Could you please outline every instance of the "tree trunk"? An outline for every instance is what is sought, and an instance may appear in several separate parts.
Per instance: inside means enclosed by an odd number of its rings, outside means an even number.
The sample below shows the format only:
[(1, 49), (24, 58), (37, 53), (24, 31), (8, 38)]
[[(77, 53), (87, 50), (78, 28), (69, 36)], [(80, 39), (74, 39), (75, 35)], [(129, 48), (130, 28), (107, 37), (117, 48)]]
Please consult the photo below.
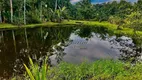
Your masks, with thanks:
[(2, 23), (5, 23), (6, 18), (5, 20), (5, 16), (2, 10), (1, 13)]
[(5, 47), (5, 42), (4, 39), (5, 41), (4, 36), (4, 31), (1, 31), (2, 42)]
[(15, 52), (16, 54), (17, 52), (16, 43), (15, 34), (13, 30), (12, 31), (13, 41)]
[(2, 14), (0, 9), (0, 22), (1, 24), (2, 22), (2, 15), (1, 14)]
[(12, 0), (10, 0), (10, 6), (11, 18), (11, 23), (13, 23), (13, 9)]
[(56, 0), (55, 5), (55, 12), (57, 9), (57, 5), (58, 1)]
[(43, 39), (43, 31), (41, 26), (40, 30), (41, 34), (41, 38)]
[(24, 31), (25, 29), (25, 36), (27, 47), (28, 50), (29, 48), (29, 46), (27, 33), (27, 29), (25, 27)]
[(24, 0), (24, 25), (26, 25), (26, 0)]
[(41, 4), (40, 9), (41, 7), (40, 12), (40, 20), (42, 23), (42, 2), (41, 0)]

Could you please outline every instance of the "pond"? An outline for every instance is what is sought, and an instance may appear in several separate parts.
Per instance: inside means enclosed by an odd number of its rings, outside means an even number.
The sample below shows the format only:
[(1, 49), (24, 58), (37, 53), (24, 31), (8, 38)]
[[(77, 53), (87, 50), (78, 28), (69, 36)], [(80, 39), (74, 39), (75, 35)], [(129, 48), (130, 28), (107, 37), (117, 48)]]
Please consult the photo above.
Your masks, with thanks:
[(97, 27), (80, 27), (76, 26), (78, 27), (56, 27), (42, 28), (44, 27), (22, 29), (4, 30), (0, 30), (0, 75), (1, 79), (10, 77), (14, 74), (21, 74), (24, 69), (23, 64), (24, 63), (28, 64), (29, 60), (28, 61), (28, 56), (30, 56), (34, 61), (38, 60), (40, 63), (44, 57), (45, 56), (49, 56), (49, 63), (53, 66), (57, 64), (61, 61), (65, 61), (71, 63), (78, 64), (85, 61), (90, 62), (101, 59), (119, 59), (125, 61), (131, 60), (133, 62), (141, 59), (141, 48), (137, 48), (137, 47), (132, 38), (122, 35), (117, 35), (113, 34), (113, 31), (109, 31), (107, 28)]

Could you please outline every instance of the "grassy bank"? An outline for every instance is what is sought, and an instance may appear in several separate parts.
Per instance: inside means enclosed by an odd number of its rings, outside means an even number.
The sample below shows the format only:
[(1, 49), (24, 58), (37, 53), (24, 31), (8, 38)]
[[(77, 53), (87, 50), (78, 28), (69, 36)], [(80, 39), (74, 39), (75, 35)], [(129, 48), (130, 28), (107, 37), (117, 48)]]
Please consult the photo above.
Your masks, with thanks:
[(50, 27), (61, 26), (65, 26), (70, 25), (68, 26), (72, 25), (76, 25), (81, 26), (81, 25), (94, 26), (106, 26), (114, 28), (116, 25), (108, 23), (109, 22), (104, 22), (90, 21), (85, 21), (71, 20), (70, 21), (64, 20), (64, 21), (60, 23), (50, 22), (43, 23), (39, 24), (33, 24), (23, 25), (17, 26), (19, 25), (6, 24), (4, 23), (0, 24), (0, 29), (16, 28), (23, 28), (27, 27), (25, 28), (39, 27)]
[[(68, 21), (66, 20), (61, 23), (57, 23), (49, 22), (41, 24), (26, 25), (26, 27), (36, 27), (40, 26), (45, 27), (53, 27), (60, 26), (64, 27), (69, 26), (67, 27), (72, 26), (80, 26), (78, 27), (82, 26), (95, 27), (104, 27), (109, 29), (107, 30), (110, 30), (114, 32), (114, 34), (123, 35), (133, 36), (134, 34), (134, 30), (130, 28), (123, 28), (119, 30), (117, 29), (117, 25), (109, 23), (110, 22), (105, 22), (91, 21), (84, 21), (72, 20)], [(136, 32), (138, 36), (142, 36), (142, 31), (138, 31)]]
[[(93, 27), (98, 26), (96, 27), (100, 26), (98, 27), (103, 27), (107, 28), (112, 31), (115, 33), (113, 34), (119, 34), (128, 35), (132, 36), (134, 34), (133, 29), (129, 28), (123, 28), (120, 30), (117, 29), (117, 25), (113, 24), (111, 24), (108, 22), (104, 22), (90, 21), (85, 21), (71, 20), (69, 21), (65, 20), (61, 23), (47, 22), (46, 23), (38, 24), (23, 25), (20, 26), (8, 24), (0, 24), (0, 29), (5, 29), (20, 28), (27, 28), (42, 27), (51, 27), (64, 26), (62, 27), (66, 26), (64, 27), (69, 26), (86, 26), (91, 27), (89, 26)], [(140, 37), (142, 35), (142, 31), (137, 31), (137, 33)]]
[[(128, 63), (124, 63), (120, 61), (108, 60), (100, 60), (96, 61), (93, 63), (86, 63), (86, 62), (76, 65), (78, 64), (72, 64), (64, 62), (63, 62), (58, 65), (54, 67), (47, 67), (49, 66), (45, 63), (40, 67), (36, 64), (38, 63), (33, 63), (30, 59), (31, 66), (29, 70), (26, 65), (27, 75), (22, 78), (25, 80), (29, 79), (32, 80), (141, 80), (142, 78), (142, 64), (140, 63), (135, 64), (137, 65), (132, 65)], [(15, 79), (16, 80), (16, 76), (13, 80)], [(19, 79), (21, 78), (19, 77), (18, 77)]]

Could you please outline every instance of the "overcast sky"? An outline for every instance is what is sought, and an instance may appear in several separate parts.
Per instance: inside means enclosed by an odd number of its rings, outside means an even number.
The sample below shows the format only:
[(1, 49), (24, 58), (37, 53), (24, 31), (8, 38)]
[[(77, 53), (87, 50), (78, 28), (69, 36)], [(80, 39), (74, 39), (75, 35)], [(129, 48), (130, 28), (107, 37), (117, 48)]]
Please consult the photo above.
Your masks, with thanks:
[[(94, 3), (100, 3), (112, 1), (121, 1), (119, 0), (92, 0), (92, 3), (96, 4)], [(79, 0), (71, 0), (71, 3), (75, 3), (81, 1)], [(125, 0), (131, 2), (136, 2), (138, 0)]]

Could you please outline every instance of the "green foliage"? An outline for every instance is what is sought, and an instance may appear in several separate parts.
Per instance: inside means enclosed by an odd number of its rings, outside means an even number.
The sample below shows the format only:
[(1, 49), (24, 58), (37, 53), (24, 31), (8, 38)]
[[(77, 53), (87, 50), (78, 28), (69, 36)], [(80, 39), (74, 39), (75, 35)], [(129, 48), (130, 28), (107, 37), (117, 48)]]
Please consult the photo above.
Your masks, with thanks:
[(38, 18), (36, 17), (38, 16), (32, 15), (28, 15), (28, 16), (27, 20), (28, 24), (31, 24), (34, 23), (32, 24), (41, 23), (40, 19)]
[(23, 17), (18, 17), (14, 16), (13, 20), (14, 18), (13, 24), (20, 25), (22, 25), (24, 21), (22, 20), (24, 20)]
[[(92, 63), (82, 62), (84, 63), (78, 64), (73, 64), (65, 62), (61, 62), (59, 65), (49, 68), (45, 62), (43, 63), (41, 67), (36, 64), (38, 63), (33, 63), (33, 62), (30, 57), (29, 59), (30, 63), (30, 69), (24, 64), (25, 67), (28, 74), (25, 78), (26, 79), (30, 78), (30, 80), (49, 80), (47, 79), (54, 80), (99, 80), (97, 79), (104, 80), (120, 80), (125, 79), (125, 80), (129, 79), (132, 80), (134, 79), (141, 80), (142, 76), (141, 77), (142, 69), (142, 63), (131, 64), (129, 63), (125, 63), (118, 60), (98, 60)], [(44, 61), (45, 61), (48, 59), (46, 58)]]
[(142, 15), (140, 11), (136, 11), (138, 12), (133, 12), (129, 15), (127, 15), (127, 18), (125, 20), (126, 24), (123, 25), (126, 27), (134, 28), (136, 30), (142, 30)]
[(41, 23), (40, 18), (40, 16), (38, 12), (40, 11), (36, 10), (35, 9), (35, 13), (34, 13), (31, 11), (28, 12), (26, 20), (28, 24), (37, 23)]
[(114, 24), (118, 25), (117, 29), (121, 29), (120, 26), (122, 26), (124, 24), (124, 20), (121, 18), (117, 16), (110, 16), (108, 21), (113, 24)]
[[(139, 19), (140, 15), (139, 14), (142, 9), (141, 4), (142, 6), (142, 1), (140, 0), (134, 4), (131, 3), (124, 0), (120, 0), (120, 2), (114, 1), (106, 3), (98, 4), (91, 4), (91, 0), (82, 0), (79, 2), (75, 4), (71, 4), (70, 1), (71, 0), (57, 0), (57, 7), (56, 8), (55, 2), (56, 0), (27, 0), (26, 3), (26, 21), (28, 24), (45, 22), (48, 21), (58, 22), (62, 22), (63, 19), (70, 19), (83, 20), (87, 20), (104, 21), (108, 21), (110, 22), (118, 25), (118, 30), (122, 25), (123, 27), (127, 26), (135, 29), (134, 26), (137, 26), (138, 28), (136, 30), (141, 26), (141, 19)], [(24, 23), (23, 16), (24, 13), (23, 8), (23, 0), (12, 0), (13, 2), (13, 9), (14, 15), (13, 13), (14, 24), (16, 24), (20, 25)], [(5, 22), (9, 23), (10, 21), (10, 3), (3, 0), (0, 0), (0, 8), (2, 21)], [(136, 15), (138, 19), (136, 19), (132, 16), (135, 14)], [(132, 25), (135, 24), (137, 25)], [(135, 21), (132, 21), (133, 20)]]
[(63, 16), (65, 12), (66, 8), (65, 6), (61, 8), (59, 7), (60, 8), (54, 11), (51, 9), (50, 8), (51, 14), (51, 20), (54, 22), (61, 22), (63, 20)]
[[(128, 63), (124, 63), (120, 61), (106, 60), (98, 60), (100, 61), (96, 61), (93, 63), (85, 63), (85, 62), (79, 65), (72, 64), (63, 62), (64, 63), (62, 63), (58, 65), (57, 69), (53, 69), (58, 71), (57, 74), (56, 79), (60, 79), (63, 80), (61, 79), (76, 80), (83, 80), (81, 79), (89, 80), (87, 79), (94, 80), (102, 79), (105, 80), (107, 79), (112, 80), (118, 80), (122, 79), (126, 77), (129, 79), (131, 79), (135, 76), (138, 76), (135, 78), (140, 79), (141, 79), (139, 75), (140, 73), (141, 75), (141, 67), (140, 69), (141, 65), (139, 64), (134, 65), (136, 66), (132, 66), (132, 65)], [(138, 74), (135, 74), (136, 73)]]
[(26, 73), (27, 77), (25, 77), (26, 79), (30, 78), (30, 80), (47, 80), (47, 71), (48, 67), (47, 62), (47, 57), (44, 61), (43, 59), (43, 63), (41, 67), (37, 64), (39, 63), (33, 63), (32, 59), (30, 58), (29, 57), (30, 67), (29, 69), (25, 64), (24, 64), (27, 74)]
[(32, 73), (24, 63), (24, 65), (26, 70), (31, 80), (35, 80), (33, 75), (32, 74)]
[(119, 23), (121, 19), (120, 17), (114, 16), (110, 16), (108, 21), (113, 24), (119, 24)]

